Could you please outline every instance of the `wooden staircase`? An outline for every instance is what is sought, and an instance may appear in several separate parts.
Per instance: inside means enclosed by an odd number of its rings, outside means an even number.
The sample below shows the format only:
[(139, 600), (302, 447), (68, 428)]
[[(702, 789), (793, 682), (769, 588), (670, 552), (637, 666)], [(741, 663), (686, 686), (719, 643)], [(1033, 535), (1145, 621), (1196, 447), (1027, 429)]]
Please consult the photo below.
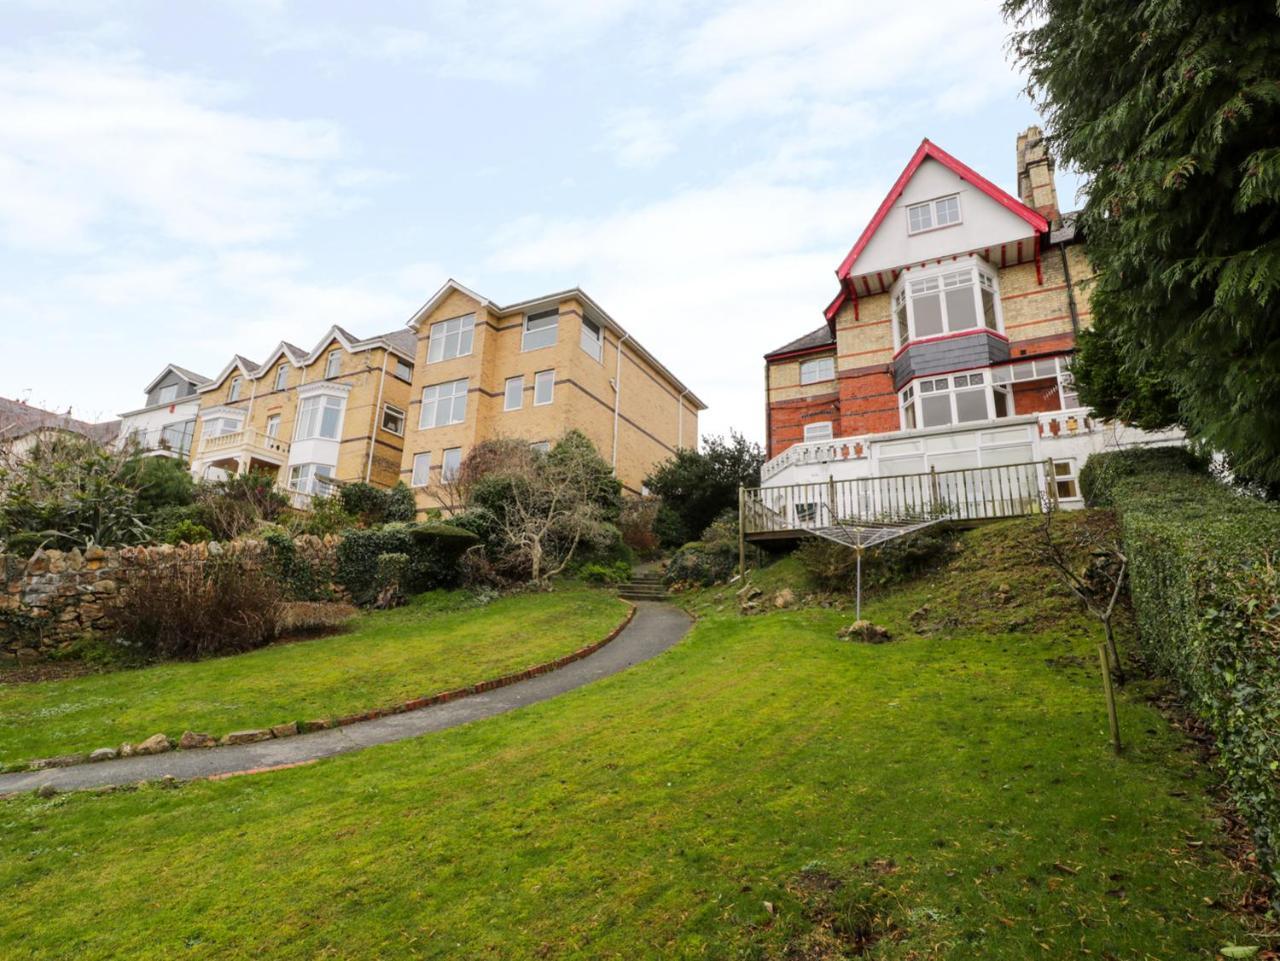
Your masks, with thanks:
[(619, 591), (619, 597), (631, 601), (663, 601), (667, 599), (667, 592), (660, 573), (650, 571), (648, 572), (634, 572), (630, 581), (620, 586)]

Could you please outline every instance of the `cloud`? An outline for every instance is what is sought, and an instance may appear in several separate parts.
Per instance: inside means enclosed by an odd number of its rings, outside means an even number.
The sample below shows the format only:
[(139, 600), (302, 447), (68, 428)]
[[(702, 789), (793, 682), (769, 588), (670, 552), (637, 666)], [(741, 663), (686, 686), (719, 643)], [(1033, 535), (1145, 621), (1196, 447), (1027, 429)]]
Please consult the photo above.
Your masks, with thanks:
[(676, 146), (670, 135), (667, 127), (651, 109), (641, 107), (617, 111), (606, 124), (606, 149), (612, 153), (619, 164), (625, 167), (636, 168), (650, 167), (675, 152)]
[(343, 141), (336, 127), (326, 122), (258, 118), (233, 107), (238, 91), (188, 75), (157, 70), (127, 58), (32, 56), (0, 58), (0, 238), (14, 248), (85, 249), (134, 237), (159, 237), (210, 247), (260, 242), (291, 235), (302, 219), (335, 211), (352, 201), (333, 184), (343, 162)]
[(712, 187), (685, 190), (663, 200), (593, 219), (526, 218), (501, 235), (490, 266), (495, 270), (552, 277), (551, 286), (581, 285), (712, 408), (702, 419), (703, 432), (722, 433), (733, 427), (758, 438), (763, 434), (763, 353), (823, 323), (821, 311), (836, 289), (832, 271), (880, 198), (880, 190), (771, 184), (743, 176)]

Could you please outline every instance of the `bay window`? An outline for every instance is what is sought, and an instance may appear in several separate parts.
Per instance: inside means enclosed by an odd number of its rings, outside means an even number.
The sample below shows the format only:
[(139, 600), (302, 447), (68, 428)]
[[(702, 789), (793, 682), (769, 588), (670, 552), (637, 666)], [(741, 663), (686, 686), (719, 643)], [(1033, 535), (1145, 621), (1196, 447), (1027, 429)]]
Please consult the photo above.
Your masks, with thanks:
[(914, 340), (986, 328), (999, 333), (1000, 322), (996, 281), (985, 269), (974, 263), (963, 268), (941, 271), (923, 276), (901, 278), (892, 302), (895, 347), (900, 348)]
[(295, 434), (295, 440), (325, 439), (330, 440), (339, 439), (344, 403), (343, 398), (325, 395), (314, 395), (303, 398), (299, 407), (298, 424)]
[(920, 379), (900, 391), (902, 429), (928, 428), (983, 421), (1010, 416), (1012, 409), (1008, 386), (992, 385), (987, 371), (975, 371), (941, 377)]
[(834, 357), (823, 357), (803, 361), (800, 366), (800, 381), (802, 385), (825, 381), (834, 380)]
[(290, 490), (302, 493), (316, 495), (326, 495), (332, 491), (331, 481), (333, 468), (329, 465), (308, 463), (294, 465), (290, 468), (288, 482)]

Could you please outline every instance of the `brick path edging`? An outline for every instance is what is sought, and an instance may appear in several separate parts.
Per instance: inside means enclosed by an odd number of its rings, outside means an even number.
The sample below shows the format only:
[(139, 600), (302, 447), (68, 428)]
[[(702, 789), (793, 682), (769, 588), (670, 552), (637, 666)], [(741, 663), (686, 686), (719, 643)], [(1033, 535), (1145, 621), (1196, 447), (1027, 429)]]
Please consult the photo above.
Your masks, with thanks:
[[(550, 661), (513, 673), (490, 679), (465, 687), (416, 698), (385, 707), (338, 717), (299, 722), (291, 721), (256, 730), (231, 732), (218, 739), (211, 735), (187, 732), (177, 744), (166, 738), (164, 746), (148, 750), (146, 745), (165, 735), (156, 735), (136, 746), (124, 743), (119, 751), (111, 750), (109, 757), (102, 750), (34, 760), (18, 768), (32, 771), (110, 760), (116, 757), (153, 753), (164, 753), (170, 750), (196, 750), (231, 744), (251, 743), (350, 725), (379, 718), (418, 710), (501, 688), (551, 672), (583, 659), (598, 651), (617, 638), (633, 619), (638, 608), (631, 603), (624, 619), (604, 638)], [(183, 744), (190, 737), (191, 743)]]

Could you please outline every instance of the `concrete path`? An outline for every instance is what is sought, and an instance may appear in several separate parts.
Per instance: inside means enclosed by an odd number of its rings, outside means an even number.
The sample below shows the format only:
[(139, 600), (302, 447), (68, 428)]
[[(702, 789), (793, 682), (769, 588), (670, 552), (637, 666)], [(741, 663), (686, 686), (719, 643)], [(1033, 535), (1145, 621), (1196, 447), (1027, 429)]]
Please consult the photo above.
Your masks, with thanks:
[(446, 729), (542, 701), (618, 672), (657, 655), (675, 645), (689, 630), (693, 622), (679, 607), (658, 603), (639, 603), (635, 617), (614, 641), (595, 653), (564, 668), (499, 689), (418, 710), (313, 733), (245, 745), (180, 751), (37, 771), (0, 774), (0, 795), (32, 790), (48, 784), (61, 791), (131, 783), (170, 776), (180, 779), (204, 778), (297, 764)]

